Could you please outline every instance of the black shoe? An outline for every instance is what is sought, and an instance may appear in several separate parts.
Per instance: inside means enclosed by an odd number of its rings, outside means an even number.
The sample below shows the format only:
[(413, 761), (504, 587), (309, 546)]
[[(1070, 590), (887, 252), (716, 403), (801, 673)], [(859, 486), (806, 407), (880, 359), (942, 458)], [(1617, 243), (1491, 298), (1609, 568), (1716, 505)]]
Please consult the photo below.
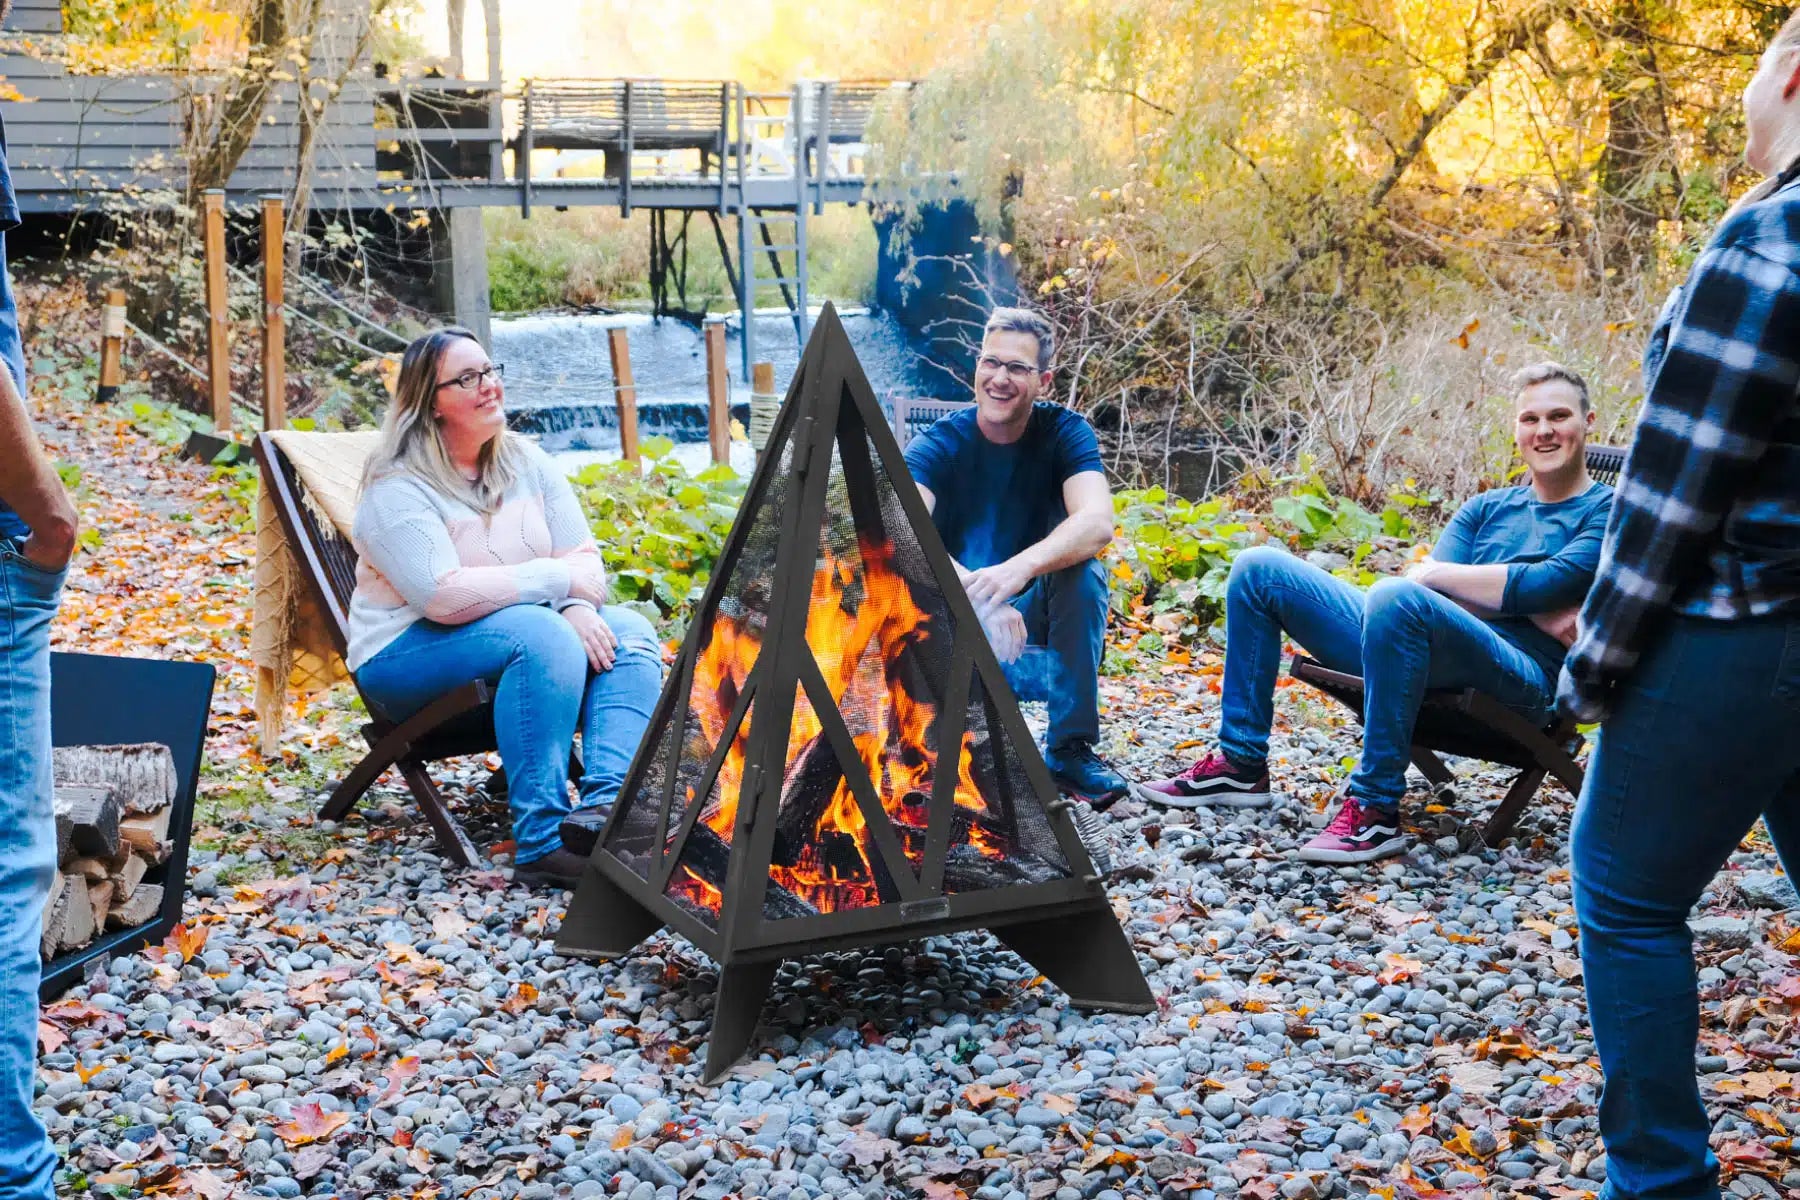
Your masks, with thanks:
[(567, 850), (585, 859), (591, 856), (611, 813), (611, 805), (594, 805), (575, 809), (559, 825), (560, 836), (564, 846)]
[(563, 849), (557, 849), (541, 857), (516, 865), (514, 881), (532, 887), (547, 885), (560, 888), (575, 889), (587, 868), (587, 859)]
[(1045, 760), (1053, 778), (1060, 788), (1089, 803), (1097, 811), (1105, 809), (1128, 792), (1129, 786), (1125, 778), (1103, 761), (1094, 750), (1092, 743), (1083, 739), (1070, 739), (1046, 753)]

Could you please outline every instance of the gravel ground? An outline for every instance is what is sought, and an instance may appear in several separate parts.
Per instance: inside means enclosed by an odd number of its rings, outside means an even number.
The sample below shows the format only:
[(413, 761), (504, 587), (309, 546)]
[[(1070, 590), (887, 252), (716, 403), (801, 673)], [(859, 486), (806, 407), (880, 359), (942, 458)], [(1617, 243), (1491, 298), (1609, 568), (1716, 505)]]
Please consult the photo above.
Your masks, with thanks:
[[(984, 933), (819, 957), (783, 968), (749, 1059), (713, 1089), (698, 1084), (717, 971), (681, 938), (661, 934), (630, 959), (599, 966), (557, 958), (552, 944), (565, 897), (512, 886), (508, 871), (446, 870), (400, 792), (382, 792), (347, 827), (303, 829), (320, 848), (302, 875), (275, 876), (262, 849), (197, 856), (187, 942), (115, 963), (52, 1009), (39, 1106), (69, 1164), (65, 1186), (202, 1195), (701, 1197), (971, 1196), (983, 1200), (1167, 1197), (1317, 1197), (1362, 1193), (1568, 1196), (1595, 1189), (1606, 1173), (1593, 1117), (1598, 1075), (1587, 1028), (1566, 865), (1569, 796), (1547, 789), (1508, 848), (1467, 852), (1470, 827), (1503, 791), (1503, 777), (1472, 765), (1447, 809), (1410, 797), (1418, 848), (1370, 869), (1307, 868), (1289, 856), (1317, 825), (1355, 739), (1333, 708), (1298, 686), (1281, 694), (1276, 775), (1288, 801), (1262, 814), (1149, 812), (1133, 800), (1113, 808), (1114, 902), (1161, 1004), (1151, 1017), (1083, 1014)], [(1769, 939), (1775, 910), (1793, 902), (1764, 843), (1709, 898), (1700, 933), (1710, 1015), (1700, 1070), (1732, 1091), (1709, 1093), (1739, 1195), (1778, 1195), (1800, 1187), (1786, 1140), (1800, 1129), (1789, 1072), (1800, 1068), (1784, 1016), (1755, 1000), (1792, 969)], [(1208, 675), (1181, 672), (1145, 685), (1107, 681), (1113, 757), (1129, 773), (1158, 774), (1197, 753), (1179, 744), (1211, 729), (1217, 708)], [(278, 839), (311, 820), (272, 809), (244, 833)], [(474, 798), (475, 763), (453, 792)]]

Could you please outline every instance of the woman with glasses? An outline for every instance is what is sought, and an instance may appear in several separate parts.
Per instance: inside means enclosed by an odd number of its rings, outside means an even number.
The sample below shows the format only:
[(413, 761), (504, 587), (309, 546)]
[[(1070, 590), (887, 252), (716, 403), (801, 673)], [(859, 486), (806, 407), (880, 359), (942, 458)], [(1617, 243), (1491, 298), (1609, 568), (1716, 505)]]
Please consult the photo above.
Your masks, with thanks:
[[(541, 448), (506, 431), (500, 368), (467, 330), (447, 327), (417, 338), (404, 353), (394, 397), (363, 481), (352, 534), (359, 561), (351, 605), (348, 662), (366, 698), (399, 721), (442, 695), (478, 679), (495, 685), (495, 732), (507, 779), (520, 881), (573, 887), (644, 731), (660, 687), (661, 653), (651, 624), (630, 609), (605, 605), (607, 587), (601, 558), (571, 485)], [(580, 728), (584, 769), (573, 814), (566, 785), (573, 738)]]

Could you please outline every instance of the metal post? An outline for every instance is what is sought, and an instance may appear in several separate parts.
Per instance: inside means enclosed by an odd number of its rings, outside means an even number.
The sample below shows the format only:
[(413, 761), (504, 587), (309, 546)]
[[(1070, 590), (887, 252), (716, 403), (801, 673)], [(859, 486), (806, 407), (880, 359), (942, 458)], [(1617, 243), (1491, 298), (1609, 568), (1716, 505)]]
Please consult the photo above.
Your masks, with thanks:
[(751, 211), (747, 203), (746, 178), (749, 144), (746, 121), (747, 109), (744, 85), (736, 84), (735, 114), (736, 118), (737, 156), (736, 166), (737, 190), (735, 209), (738, 220), (738, 243), (739, 265), (738, 282), (743, 370), (747, 376), (753, 360), (755, 340), (753, 318), (755, 295), (752, 244), (750, 233)]
[(286, 389), (284, 293), (284, 221), (283, 200), (279, 194), (262, 197), (263, 303), (263, 325), (262, 366), (264, 429), (277, 430), (285, 427), (285, 393)]
[(528, 219), (531, 215), (532, 194), (531, 189), (531, 160), (533, 148), (533, 82), (527, 78), (523, 86), (522, 119), (520, 134), (515, 154), (515, 172), (520, 183), (521, 216)]
[(821, 216), (824, 211), (824, 187), (828, 171), (831, 136), (831, 116), (834, 94), (834, 84), (828, 81), (819, 84), (817, 127), (815, 138), (817, 165), (815, 176), (815, 190), (814, 213)]
[(617, 407), (622, 459), (635, 464), (640, 461), (637, 402), (627, 334), (623, 328), (614, 328), (609, 331), (609, 346)]
[(728, 370), (726, 360), (726, 343), (724, 322), (718, 318), (710, 318), (705, 325), (705, 340), (709, 406), (708, 413), (708, 431), (712, 462), (718, 464), (730, 462), (730, 419)]
[(205, 289), (208, 318), (208, 376), (210, 407), (215, 430), (221, 433), (228, 432), (232, 423), (228, 309), (225, 254), (224, 209), (225, 194), (223, 189), (207, 189), (203, 195), (203, 241), (205, 261)]
[(718, 161), (718, 211), (722, 214), (726, 211), (727, 189), (726, 150), (730, 135), (729, 129), (731, 110), (731, 84), (721, 82), (720, 89), (719, 130), (716, 146)]
[(806, 138), (804, 113), (801, 104), (806, 84), (797, 83), (794, 88), (792, 104), (795, 142), (795, 292), (797, 301), (796, 326), (799, 343), (804, 346), (810, 329), (807, 289), (808, 276), (806, 170)]
[(99, 382), (96, 398), (100, 403), (108, 402), (116, 396), (122, 377), (122, 345), (126, 330), (126, 315), (127, 295), (124, 289), (115, 287), (108, 290), (103, 316), (102, 343)]
[(631, 181), (634, 144), (633, 81), (627, 78), (623, 83), (624, 118), (623, 126), (622, 171), (620, 187), (621, 216), (628, 217), (631, 212)]

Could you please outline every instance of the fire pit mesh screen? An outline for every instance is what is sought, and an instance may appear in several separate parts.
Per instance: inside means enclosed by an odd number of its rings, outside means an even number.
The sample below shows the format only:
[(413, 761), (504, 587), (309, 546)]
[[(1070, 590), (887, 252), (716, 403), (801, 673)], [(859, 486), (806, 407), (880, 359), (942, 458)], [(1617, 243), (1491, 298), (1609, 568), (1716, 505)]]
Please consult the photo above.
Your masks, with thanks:
[[(954, 763), (944, 850), (943, 891), (950, 893), (1069, 877), (1070, 871), (1044, 815), (1033, 794), (978, 681), (966, 684), (967, 705), (952, 757), (941, 758), (953, 672), (972, 677), (966, 648), (958, 657), (955, 622), (876, 450), (859, 427), (841, 431), (853, 461), (834, 443), (818, 550), (806, 602), (804, 646), (793, 647), (800, 676), (788, 721), (764, 917), (773, 921), (897, 902), (896, 871), (922, 872), (932, 831), (937, 771)], [(664, 894), (714, 929), (721, 906), (756, 706), (743, 698), (762, 655), (775, 570), (774, 537), (751, 534), (694, 659), (666, 847), (679, 855)], [(676, 815), (692, 810), (718, 749), (729, 738), (711, 787), (690, 825)], [(777, 504), (771, 503), (754, 519), (771, 528)]]
[[(674, 786), (664, 843), (670, 851), (680, 839), (683, 814), (690, 807), (754, 668), (767, 626), (781, 516), (791, 475), (792, 441), (779, 447), (781, 469), (761, 509), (752, 516), (752, 525), (717, 610), (696, 615), (703, 624), (703, 651), (694, 664), (687, 702), (678, 705), (669, 728), (656, 730), (656, 748), (635, 788), (628, 786), (607, 841), (609, 848), (642, 879), (651, 878), (658, 821), (671, 768), (675, 772)], [(727, 813), (719, 846), (700, 846), (710, 830), (697, 823), (683, 863), (672, 876), (669, 894), (677, 899), (676, 885), (685, 882), (700, 890), (721, 888), (731, 828)], [(736, 726), (735, 745), (721, 767), (705, 808), (719, 816), (722, 795), (729, 794), (733, 811), (744, 760), (744, 739), (750, 727), (747, 717)]]

